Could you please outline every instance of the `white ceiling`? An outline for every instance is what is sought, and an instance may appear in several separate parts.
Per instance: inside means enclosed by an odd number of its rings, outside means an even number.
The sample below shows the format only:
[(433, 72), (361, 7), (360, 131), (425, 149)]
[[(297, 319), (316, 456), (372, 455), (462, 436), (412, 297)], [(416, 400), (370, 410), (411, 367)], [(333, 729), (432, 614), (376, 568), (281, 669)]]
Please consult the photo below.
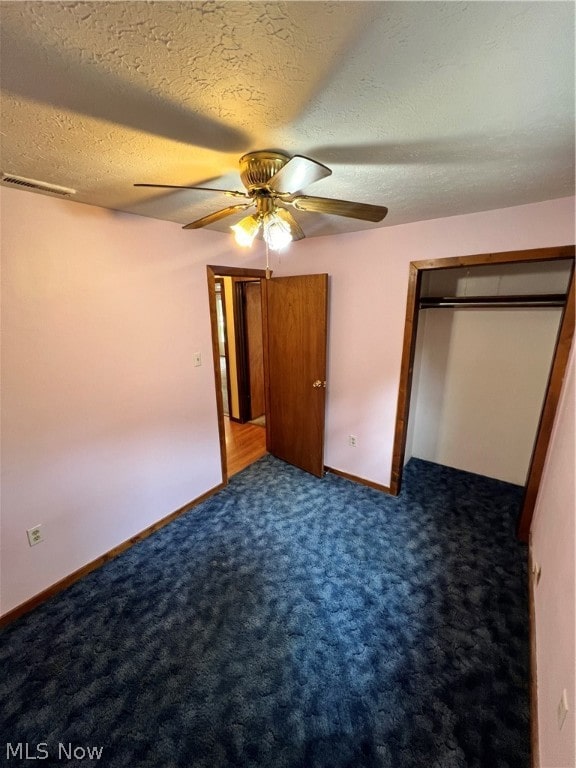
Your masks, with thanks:
[[(74, 200), (184, 224), (230, 204), (230, 199), (213, 193), (135, 189), (133, 182), (192, 184), (241, 189), (236, 167), (240, 154), (269, 147), (308, 156), (330, 166), (334, 174), (305, 190), (309, 194), (387, 205), (389, 216), (378, 226), (334, 216), (295, 212), (307, 235), (335, 233), (504, 207), (574, 194), (574, 2), (1, 2), (0, 80), (2, 88), (1, 171), (76, 189)], [(213, 226), (226, 232), (233, 217)]]

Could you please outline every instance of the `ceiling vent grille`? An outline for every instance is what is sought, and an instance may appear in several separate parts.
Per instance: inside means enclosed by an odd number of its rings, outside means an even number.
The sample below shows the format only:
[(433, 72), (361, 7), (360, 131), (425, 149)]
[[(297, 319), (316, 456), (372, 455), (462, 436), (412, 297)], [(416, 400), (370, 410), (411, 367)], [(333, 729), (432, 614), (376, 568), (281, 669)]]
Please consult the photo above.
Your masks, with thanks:
[(76, 190), (36, 180), (18, 176), (11, 174), (2, 173), (1, 181), (4, 183), (38, 191), (51, 193), (66, 197), (76, 194)]

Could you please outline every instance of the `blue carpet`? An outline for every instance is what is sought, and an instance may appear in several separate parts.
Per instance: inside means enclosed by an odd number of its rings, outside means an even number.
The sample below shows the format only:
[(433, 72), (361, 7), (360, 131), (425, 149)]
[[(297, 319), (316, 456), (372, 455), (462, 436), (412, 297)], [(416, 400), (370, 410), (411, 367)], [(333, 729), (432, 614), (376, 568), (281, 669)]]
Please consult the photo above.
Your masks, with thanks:
[[(414, 459), (406, 467), (402, 494), (396, 499), (330, 474), (320, 480), (268, 456), (233, 478), (226, 489), (2, 631), (0, 637), (1, 755), (6, 757), (6, 745), (28, 742), (32, 756), (38, 743), (50, 759), (44, 762), (10, 757), (9, 765), (107, 766), (118, 768), (529, 768), (526, 548), (516, 541), (513, 530), (522, 490), (512, 485)], [(71, 748), (103, 747), (101, 760), (67, 756)]]

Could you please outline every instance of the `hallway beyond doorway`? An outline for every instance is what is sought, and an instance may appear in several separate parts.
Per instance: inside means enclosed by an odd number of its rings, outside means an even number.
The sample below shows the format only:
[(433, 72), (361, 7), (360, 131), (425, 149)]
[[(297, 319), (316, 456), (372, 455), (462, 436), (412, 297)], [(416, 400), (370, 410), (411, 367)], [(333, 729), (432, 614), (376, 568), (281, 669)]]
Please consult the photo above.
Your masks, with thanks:
[(228, 472), (229, 477), (239, 472), (266, 454), (266, 432), (265, 427), (250, 423), (241, 423), (231, 420), (224, 416), (226, 443), (226, 449)]

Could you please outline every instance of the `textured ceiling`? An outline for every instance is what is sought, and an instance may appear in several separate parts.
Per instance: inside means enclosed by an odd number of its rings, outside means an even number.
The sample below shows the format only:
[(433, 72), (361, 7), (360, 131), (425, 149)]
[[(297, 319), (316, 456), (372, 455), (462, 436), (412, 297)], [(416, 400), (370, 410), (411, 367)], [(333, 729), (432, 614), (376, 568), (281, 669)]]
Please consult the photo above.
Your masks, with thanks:
[[(336, 233), (509, 206), (574, 194), (574, 3), (568, 2), (28, 2), (0, 2), (1, 36), (2, 136), (0, 170), (78, 190), (75, 200), (185, 224), (231, 202), (219, 194), (184, 191), (134, 189), (133, 182), (192, 184), (241, 189), (237, 171), (239, 155), (251, 150), (273, 148), (312, 157), (330, 166), (334, 174), (306, 189), (309, 194), (387, 205), (390, 215), (379, 226), (328, 215), (295, 213), (307, 235)], [(224, 231), (234, 221), (232, 217), (213, 226)]]

